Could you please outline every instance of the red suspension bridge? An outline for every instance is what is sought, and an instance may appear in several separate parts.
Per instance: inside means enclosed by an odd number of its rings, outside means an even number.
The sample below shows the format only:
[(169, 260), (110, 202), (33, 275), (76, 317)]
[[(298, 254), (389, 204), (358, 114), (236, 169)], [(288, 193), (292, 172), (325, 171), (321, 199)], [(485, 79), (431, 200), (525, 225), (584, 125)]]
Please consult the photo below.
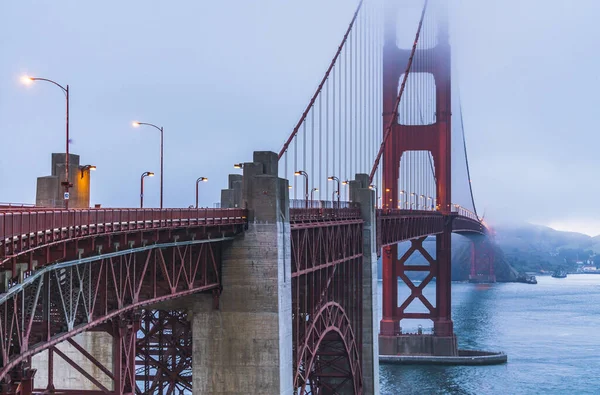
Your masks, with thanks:
[[(471, 279), (494, 281), (493, 257), (487, 228), (476, 213), (468, 172), (462, 117), (453, 117), (451, 54), (446, 1), (415, 1), (414, 18), (399, 19), (401, 1), (388, 0), (384, 10), (375, 1), (361, 0), (324, 76), (279, 153), (255, 151), (253, 161), (241, 164), (243, 175), (231, 175), (219, 209), (69, 209), (1, 204), (0, 212), (0, 394), (176, 394), (193, 393), (343, 394), (378, 393), (378, 358), (416, 354), (459, 356), (451, 316), (451, 234), (456, 233), (472, 238)], [(377, 323), (377, 257), (383, 264), (382, 320)], [(434, 328), (431, 335), (411, 335), (409, 320), (429, 320)], [(452, 201), (452, 184), (468, 191), (468, 202)], [(406, 300), (398, 300), (399, 280), (411, 290)], [(435, 236), (435, 254), (428, 253), (422, 242)], [(425, 279), (416, 286), (409, 277), (416, 272), (425, 272)], [(403, 48), (398, 32), (410, 31), (410, 43)], [(435, 299), (429, 300), (423, 292), (424, 287), (435, 287)], [(453, 172), (453, 159), (467, 172), (461, 176)], [(398, 243), (411, 242), (407, 252), (399, 256)], [(453, 158), (453, 139), (463, 151)], [(418, 312), (410, 305), (418, 301), (423, 306)]]

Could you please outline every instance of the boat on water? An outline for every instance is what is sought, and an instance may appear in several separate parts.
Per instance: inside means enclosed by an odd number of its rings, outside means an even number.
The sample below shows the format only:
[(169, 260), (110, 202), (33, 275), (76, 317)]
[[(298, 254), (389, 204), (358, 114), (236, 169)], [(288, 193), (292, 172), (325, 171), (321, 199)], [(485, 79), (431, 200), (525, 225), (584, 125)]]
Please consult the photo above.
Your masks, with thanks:
[(565, 278), (567, 277), (567, 273), (565, 270), (561, 269), (560, 269), (556, 271), (552, 274), (553, 279), (554, 278)]
[(531, 273), (520, 273), (517, 277), (516, 282), (531, 284), (537, 284), (537, 280), (535, 275)]

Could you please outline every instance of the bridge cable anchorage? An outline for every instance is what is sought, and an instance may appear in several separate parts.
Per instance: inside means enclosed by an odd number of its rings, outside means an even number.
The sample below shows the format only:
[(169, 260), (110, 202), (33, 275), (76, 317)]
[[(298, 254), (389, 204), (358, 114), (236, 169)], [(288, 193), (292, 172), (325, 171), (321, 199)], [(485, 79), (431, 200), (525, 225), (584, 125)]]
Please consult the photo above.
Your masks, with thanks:
[(414, 42), (412, 47), (411, 54), (409, 58), (404, 76), (394, 107), (394, 115), (387, 126), (382, 142), (369, 177), (370, 183), (372, 183), (375, 173), (376, 172), (387, 141), (391, 133), (394, 122), (397, 122), (399, 104), (405, 89), (409, 73), (410, 73), (421, 31), (429, 0), (425, 0)]

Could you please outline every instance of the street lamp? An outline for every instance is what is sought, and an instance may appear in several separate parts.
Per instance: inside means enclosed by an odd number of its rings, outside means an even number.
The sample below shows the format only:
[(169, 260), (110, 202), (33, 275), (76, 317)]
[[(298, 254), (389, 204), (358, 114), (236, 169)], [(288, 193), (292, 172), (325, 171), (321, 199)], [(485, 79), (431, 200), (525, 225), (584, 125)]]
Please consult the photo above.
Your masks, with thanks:
[(425, 195), (421, 194), (419, 197), (419, 204), (417, 206), (419, 209), (421, 199), (423, 199), (423, 202), (422, 207), (425, 208)]
[(69, 209), (69, 188), (73, 186), (69, 181), (69, 85), (63, 86), (52, 80), (43, 78), (33, 77), (27, 76), (23, 76), (21, 79), (24, 84), (29, 85), (35, 81), (43, 81), (51, 83), (57, 86), (63, 91), (66, 96), (66, 148), (65, 171), (65, 181), (61, 182), (65, 189), (64, 196), (65, 209)]
[(160, 188), (160, 207), (162, 210), (163, 206), (163, 151), (163, 126), (159, 127), (153, 124), (141, 122), (134, 121), (132, 123), (133, 127), (138, 127), (141, 125), (151, 126), (160, 131)]
[(402, 208), (403, 204), (402, 205), (403, 199), (404, 194), (405, 196), (405, 192), (406, 191), (402, 190), (398, 193), (400, 193), (400, 197), (399, 208)]
[(141, 183), (140, 202), (140, 208), (143, 208), (143, 203), (144, 185), (144, 178), (147, 177), (153, 177), (155, 173), (146, 171), (141, 176)]
[[(375, 192), (375, 196), (377, 199), (378, 191), (376, 185), (372, 184), (367, 187), (371, 190), (374, 190)], [(377, 200), (376, 198), (375, 206), (377, 209), (378, 204)]]
[(208, 178), (204, 177), (199, 177), (196, 181), (196, 208), (198, 208), (198, 184), (201, 182), (207, 182), (208, 180)]
[[(416, 193), (412, 192), (410, 194), (411, 198), (410, 196), (410, 207), (411, 211), (414, 205), (414, 203), (412, 201), (412, 196), (415, 196), (415, 194)], [(416, 198), (415, 199), (416, 201)]]
[[(338, 177), (334, 176), (327, 177), (329, 181), (336, 181), (337, 183), (337, 191), (334, 191), (334, 194), (337, 194), (337, 204), (339, 209), (340, 207), (340, 180)], [(332, 198), (335, 202), (335, 199), (332, 195)]]
[(94, 165), (85, 165), (80, 167), (81, 177), (81, 179), (83, 179), (86, 171), (94, 171), (96, 170), (96, 166)]
[(243, 169), (243, 163), (236, 163), (235, 165), (234, 163), (234, 168), (237, 169)]
[(294, 175), (296, 176), (303, 175), (305, 178), (305, 204), (306, 208), (308, 208), (309, 188), (309, 180), (307, 172), (306, 172), (303, 170), (297, 170), (299, 171), (295, 171)]
[[(350, 182), (349, 180), (345, 180), (341, 182), (341, 185), (346, 186), (348, 186)], [(349, 190), (345, 189), (345, 197), (346, 201), (350, 200), (348, 198), (348, 191)]]
[(312, 188), (310, 194), (311, 206), (312, 208), (313, 202), (312, 204), (313, 200), (313, 196), (314, 192), (318, 192), (319, 190), (319, 189), (315, 187), (316, 188)]

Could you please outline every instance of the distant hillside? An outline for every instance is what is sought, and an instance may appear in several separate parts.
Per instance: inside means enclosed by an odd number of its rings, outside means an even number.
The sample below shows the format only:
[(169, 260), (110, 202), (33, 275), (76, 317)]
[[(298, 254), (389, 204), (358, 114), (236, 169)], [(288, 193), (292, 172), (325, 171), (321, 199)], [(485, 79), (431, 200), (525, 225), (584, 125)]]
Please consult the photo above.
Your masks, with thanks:
[(517, 270), (537, 272), (544, 271), (552, 271), (561, 266), (566, 266), (568, 270), (575, 270), (575, 261), (591, 259), (600, 266), (600, 236), (592, 237), (580, 233), (559, 231), (543, 226), (527, 224), (514, 226), (499, 226), (495, 228), (496, 234), (496, 243), (504, 252), (507, 262)]
[[(596, 265), (600, 266), (600, 236), (592, 237), (578, 233), (557, 231), (548, 227), (529, 224), (522, 224), (511, 226), (499, 226), (494, 228), (496, 235), (495, 268), (497, 281), (514, 281), (518, 272), (550, 272), (561, 266), (566, 266), (568, 270), (575, 270), (575, 261), (590, 258), (595, 261)], [(463, 281), (468, 279), (470, 268), (470, 241), (464, 237), (453, 234), (452, 241), (452, 280)], [(424, 243), (425, 250), (435, 257), (435, 237), (430, 237)], [(425, 263), (425, 259), (419, 254), (415, 254), (408, 260), (408, 264)], [(399, 247), (399, 256), (403, 255), (410, 247), (410, 243), (402, 243)], [(421, 280), (424, 276), (420, 273), (413, 272), (409, 277), (416, 280)], [(381, 261), (379, 261), (378, 270), (381, 279)]]

